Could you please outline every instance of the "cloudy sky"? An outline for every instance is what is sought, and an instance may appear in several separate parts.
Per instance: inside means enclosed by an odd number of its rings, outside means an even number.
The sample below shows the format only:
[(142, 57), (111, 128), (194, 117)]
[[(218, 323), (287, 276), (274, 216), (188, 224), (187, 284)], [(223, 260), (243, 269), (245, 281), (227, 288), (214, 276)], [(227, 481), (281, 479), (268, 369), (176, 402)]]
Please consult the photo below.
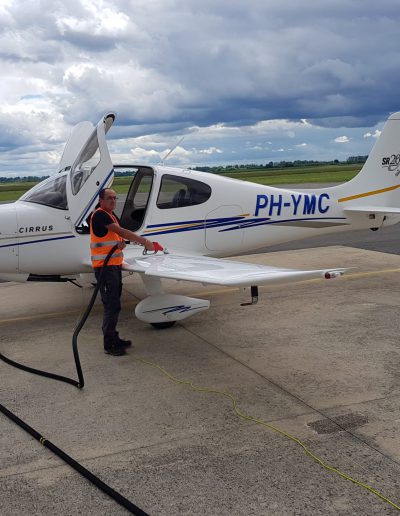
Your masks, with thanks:
[(184, 136), (183, 140), (169, 159), (170, 164), (188, 165), (244, 163), (302, 159), (346, 159), (349, 155), (368, 154), (388, 115), (400, 109), (398, 90), (400, 75), (400, 10), (398, 0), (305, 0), (298, 2), (287, 0), (116, 0), (110, 1), (94, 0), (0, 0), (0, 176), (55, 174), (64, 145), (73, 125), (83, 120), (97, 121), (107, 110), (117, 112), (117, 122), (108, 134), (113, 161), (120, 163), (156, 163)]

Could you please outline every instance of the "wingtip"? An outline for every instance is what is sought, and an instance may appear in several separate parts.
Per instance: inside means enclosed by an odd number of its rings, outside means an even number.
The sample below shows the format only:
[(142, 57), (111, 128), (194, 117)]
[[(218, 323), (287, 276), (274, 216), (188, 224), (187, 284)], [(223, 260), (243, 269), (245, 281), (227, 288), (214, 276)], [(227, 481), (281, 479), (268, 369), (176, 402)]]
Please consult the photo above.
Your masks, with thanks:
[(323, 275), (324, 278), (327, 279), (332, 279), (340, 277), (344, 275), (349, 269), (350, 268), (342, 268), (338, 269), (326, 270)]

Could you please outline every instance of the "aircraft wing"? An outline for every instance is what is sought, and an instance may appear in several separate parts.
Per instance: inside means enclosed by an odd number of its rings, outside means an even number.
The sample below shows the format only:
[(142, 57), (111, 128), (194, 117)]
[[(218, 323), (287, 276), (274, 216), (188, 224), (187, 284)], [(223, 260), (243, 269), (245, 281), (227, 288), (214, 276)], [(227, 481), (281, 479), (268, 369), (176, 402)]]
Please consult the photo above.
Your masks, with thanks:
[(246, 263), (229, 260), (199, 256), (194, 256), (171, 254), (161, 254), (141, 256), (130, 256), (124, 250), (124, 262), (122, 266), (122, 270), (141, 273), (147, 276), (212, 284), (241, 287), (269, 284), (281, 284), (316, 278), (332, 278), (342, 275), (346, 269), (298, 270)]

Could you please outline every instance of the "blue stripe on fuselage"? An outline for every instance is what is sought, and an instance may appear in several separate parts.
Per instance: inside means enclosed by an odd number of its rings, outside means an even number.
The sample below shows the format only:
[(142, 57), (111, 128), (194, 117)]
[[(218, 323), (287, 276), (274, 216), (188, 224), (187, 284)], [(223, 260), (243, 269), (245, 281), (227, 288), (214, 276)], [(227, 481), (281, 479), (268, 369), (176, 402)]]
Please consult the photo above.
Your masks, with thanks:
[(290, 222), (316, 221), (321, 220), (346, 220), (346, 217), (311, 217), (307, 218), (298, 218), (277, 220), (253, 219), (251, 224), (245, 225), (245, 224), (231, 228), (222, 229), (220, 232), (224, 232), (231, 231), (238, 229), (252, 228), (258, 226), (265, 225), (280, 224)]
[(245, 217), (227, 217), (227, 218), (203, 220), (197, 221), (184, 221), (172, 223), (147, 226), (148, 228), (152, 227), (153, 228), (177, 225), (191, 224), (200, 223), (196, 226), (191, 226), (178, 228), (168, 229), (146, 233), (146, 237), (149, 236), (184, 232), (215, 228), (223, 226), (234, 226), (219, 230), (219, 232), (224, 232), (250, 228), (263, 225), (286, 223), (287, 222), (294, 222), (326, 220), (346, 220), (346, 217), (319, 217), (297, 218), (277, 220), (271, 220), (270, 217), (262, 218), (259, 217), (250, 219), (245, 219)]
[(67, 235), (69, 236), (59, 237), (55, 237), (47, 239), (43, 239), (26, 242), (19, 242), (21, 243), (16, 242), (11, 244), (1, 245), (0, 244), (0, 248), (13, 247), (31, 244), (46, 242), (50, 242), (51, 241), (67, 239), (76, 238), (74, 235)]

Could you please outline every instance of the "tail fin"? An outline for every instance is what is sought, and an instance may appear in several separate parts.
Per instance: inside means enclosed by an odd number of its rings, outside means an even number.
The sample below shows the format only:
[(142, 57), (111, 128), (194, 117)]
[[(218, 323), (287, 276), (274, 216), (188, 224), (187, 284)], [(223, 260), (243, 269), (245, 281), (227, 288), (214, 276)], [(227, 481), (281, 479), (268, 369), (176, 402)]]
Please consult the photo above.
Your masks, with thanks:
[(375, 208), (375, 211), (399, 213), (400, 207), (400, 112), (396, 112), (389, 117), (378, 140), (375, 144), (365, 164), (357, 176), (347, 183), (337, 187), (338, 202), (342, 204), (342, 208), (360, 211), (368, 211), (368, 208)]

